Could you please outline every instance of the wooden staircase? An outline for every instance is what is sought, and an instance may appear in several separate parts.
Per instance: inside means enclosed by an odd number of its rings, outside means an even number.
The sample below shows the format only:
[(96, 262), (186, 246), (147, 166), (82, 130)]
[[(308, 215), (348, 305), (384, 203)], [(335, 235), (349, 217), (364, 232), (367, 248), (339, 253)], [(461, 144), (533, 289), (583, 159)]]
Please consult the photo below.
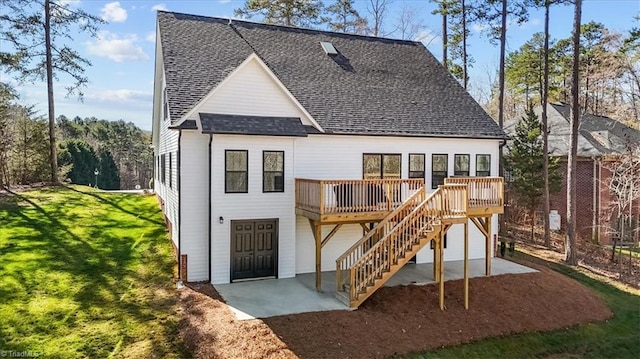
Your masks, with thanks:
[(466, 223), (468, 219), (468, 197), (466, 184), (444, 184), (427, 197), (424, 186), (386, 216), (362, 238), (336, 260), (337, 293), (336, 297), (352, 308), (356, 308), (382, 286), (427, 244), (433, 240), (441, 262), (442, 258), (442, 236), (452, 223)]

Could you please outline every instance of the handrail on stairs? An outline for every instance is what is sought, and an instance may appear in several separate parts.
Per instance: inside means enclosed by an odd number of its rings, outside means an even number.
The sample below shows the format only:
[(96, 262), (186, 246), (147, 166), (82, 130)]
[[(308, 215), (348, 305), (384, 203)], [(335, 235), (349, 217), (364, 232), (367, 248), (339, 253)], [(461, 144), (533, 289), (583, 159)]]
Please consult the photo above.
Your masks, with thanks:
[(421, 188), (404, 201), (401, 205), (391, 212), (372, 229), (363, 236), (360, 240), (355, 243), (340, 256), (336, 260), (336, 274), (337, 290), (340, 291), (343, 285), (346, 284), (348, 277), (343, 278), (343, 271), (349, 269), (364, 253), (368, 251), (377, 240), (381, 238), (399, 222), (406, 216), (408, 208), (413, 205), (417, 206), (424, 200), (426, 195), (425, 186), (422, 186)]
[[(454, 217), (466, 216), (468, 208), (467, 184), (447, 184), (442, 186), (416, 205), (415, 201), (422, 197), (416, 194), (410, 198), (397, 209), (391, 213), (340, 257), (336, 262), (338, 291), (342, 291), (346, 282), (343, 276), (343, 270), (349, 269), (348, 283), (350, 284), (349, 297), (351, 302), (356, 301), (361, 294), (366, 293), (366, 288), (370, 286), (386, 272), (390, 272), (392, 267), (399, 263), (400, 258), (404, 258), (414, 250), (414, 246), (420, 243), (422, 238), (440, 224), (442, 219)], [(375, 243), (370, 242), (377, 239)]]

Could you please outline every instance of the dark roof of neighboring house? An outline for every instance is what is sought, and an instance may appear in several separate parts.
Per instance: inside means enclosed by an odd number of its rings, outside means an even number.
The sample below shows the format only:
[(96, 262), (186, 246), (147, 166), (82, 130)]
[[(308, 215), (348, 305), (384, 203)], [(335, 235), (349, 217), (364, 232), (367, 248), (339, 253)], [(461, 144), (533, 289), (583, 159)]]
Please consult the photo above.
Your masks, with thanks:
[[(505, 138), (504, 133), (499, 127), (476, 102), (419, 42), (387, 39), (288, 27), (159, 11), (158, 20), (171, 120), (176, 121), (189, 111), (252, 53), (258, 56), (327, 133), (351, 134), (493, 138)], [(328, 56), (320, 45), (321, 40), (332, 43), (339, 52), (338, 56)]]
[(199, 113), (200, 117), (203, 133), (232, 134), (257, 135), (282, 136), (288, 136), (307, 137), (307, 132), (305, 128), (302, 124), (300, 118), (280, 117), (248, 116), (220, 114)]
[[(622, 153), (628, 150), (630, 144), (634, 144), (640, 143), (640, 131), (632, 128), (619, 121), (609, 117), (589, 114), (582, 114), (579, 130), (581, 135), (591, 142), (594, 147), (604, 154), (609, 153)], [(565, 104), (551, 104), (568, 122), (570, 119), (570, 106)]]
[[(580, 120), (578, 138), (578, 156), (599, 156), (614, 153), (624, 153), (630, 144), (640, 142), (640, 131), (631, 128), (620, 122), (608, 117), (588, 114), (583, 114)], [(547, 108), (548, 118), (548, 142), (550, 154), (558, 156), (566, 156), (570, 149), (570, 106), (565, 104), (549, 103)], [(505, 130), (512, 136), (515, 132), (515, 124), (520, 118), (505, 120)], [(540, 106), (534, 110), (539, 117), (542, 111)]]

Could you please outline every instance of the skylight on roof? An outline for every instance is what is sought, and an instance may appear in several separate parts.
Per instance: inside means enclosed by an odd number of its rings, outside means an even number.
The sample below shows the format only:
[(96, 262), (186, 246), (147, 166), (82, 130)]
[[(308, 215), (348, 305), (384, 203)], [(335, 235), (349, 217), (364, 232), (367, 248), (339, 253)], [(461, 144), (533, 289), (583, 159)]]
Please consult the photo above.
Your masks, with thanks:
[(338, 53), (332, 43), (328, 42), (320, 42), (321, 47), (322, 47), (326, 54), (331, 55), (337, 55)]

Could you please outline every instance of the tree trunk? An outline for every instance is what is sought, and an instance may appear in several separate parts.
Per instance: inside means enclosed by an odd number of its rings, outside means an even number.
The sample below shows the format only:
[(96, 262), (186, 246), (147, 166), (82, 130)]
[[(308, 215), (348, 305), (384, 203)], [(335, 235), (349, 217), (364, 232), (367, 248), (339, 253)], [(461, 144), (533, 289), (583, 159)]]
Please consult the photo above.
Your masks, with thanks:
[(530, 228), (531, 242), (533, 244), (535, 244), (535, 207), (534, 209), (530, 209), (530, 218), (531, 224)]
[(448, 45), (447, 22), (447, 11), (446, 4), (445, 0), (443, 0), (442, 3), (442, 14), (443, 18), (442, 27), (442, 34), (443, 52), (442, 56), (443, 60), (443, 64), (447, 70), (448, 72), (448, 63), (447, 65), (448, 57), (447, 59), (448, 51)]
[(549, 212), (550, 214), (549, 183), (549, 167), (548, 144), (548, 121), (547, 106), (548, 98), (549, 76), (549, 17), (550, 0), (545, 0), (545, 19), (544, 30), (545, 36), (544, 40), (543, 61), (543, 69), (542, 114), (541, 118), (542, 124), (543, 148), (543, 176), (544, 180), (543, 199), (543, 206), (544, 212), (543, 216), (544, 232), (544, 246), (548, 248), (551, 246), (550, 239)]
[(565, 261), (571, 265), (577, 265), (577, 250), (576, 245), (577, 239), (576, 212), (576, 185), (577, 145), (578, 131), (580, 116), (580, 108), (578, 92), (579, 72), (580, 29), (582, 0), (576, 0), (575, 5), (573, 39), (572, 80), (571, 123), (570, 150), (568, 162), (567, 201), (567, 237), (565, 251)]
[(466, 7), (465, 0), (461, 0), (462, 22), (462, 50), (463, 72), (463, 86), (465, 90), (467, 90), (468, 84), (468, 77), (467, 73), (468, 69), (467, 58), (467, 47), (466, 42), (467, 38), (466, 17)]
[[(499, 86), (498, 123), (501, 129), (504, 127), (504, 104), (505, 82), (505, 63), (506, 41), (507, 11), (507, 0), (502, 0), (501, 28), (500, 41), (499, 79)], [(502, 145), (499, 149), (499, 176), (504, 176), (503, 160), (504, 154)], [(503, 231), (505, 227), (504, 221), (505, 221), (507, 209), (505, 207), (505, 214), (499, 216), (499, 231)]]
[(51, 40), (50, 25), (51, 19), (50, 0), (45, 0), (45, 38), (46, 60), (47, 87), (48, 105), (48, 122), (50, 154), (50, 166), (51, 168), (50, 179), (52, 183), (58, 183), (58, 170), (56, 149), (55, 130), (54, 94), (53, 87), (52, 53), (51, 48)]

